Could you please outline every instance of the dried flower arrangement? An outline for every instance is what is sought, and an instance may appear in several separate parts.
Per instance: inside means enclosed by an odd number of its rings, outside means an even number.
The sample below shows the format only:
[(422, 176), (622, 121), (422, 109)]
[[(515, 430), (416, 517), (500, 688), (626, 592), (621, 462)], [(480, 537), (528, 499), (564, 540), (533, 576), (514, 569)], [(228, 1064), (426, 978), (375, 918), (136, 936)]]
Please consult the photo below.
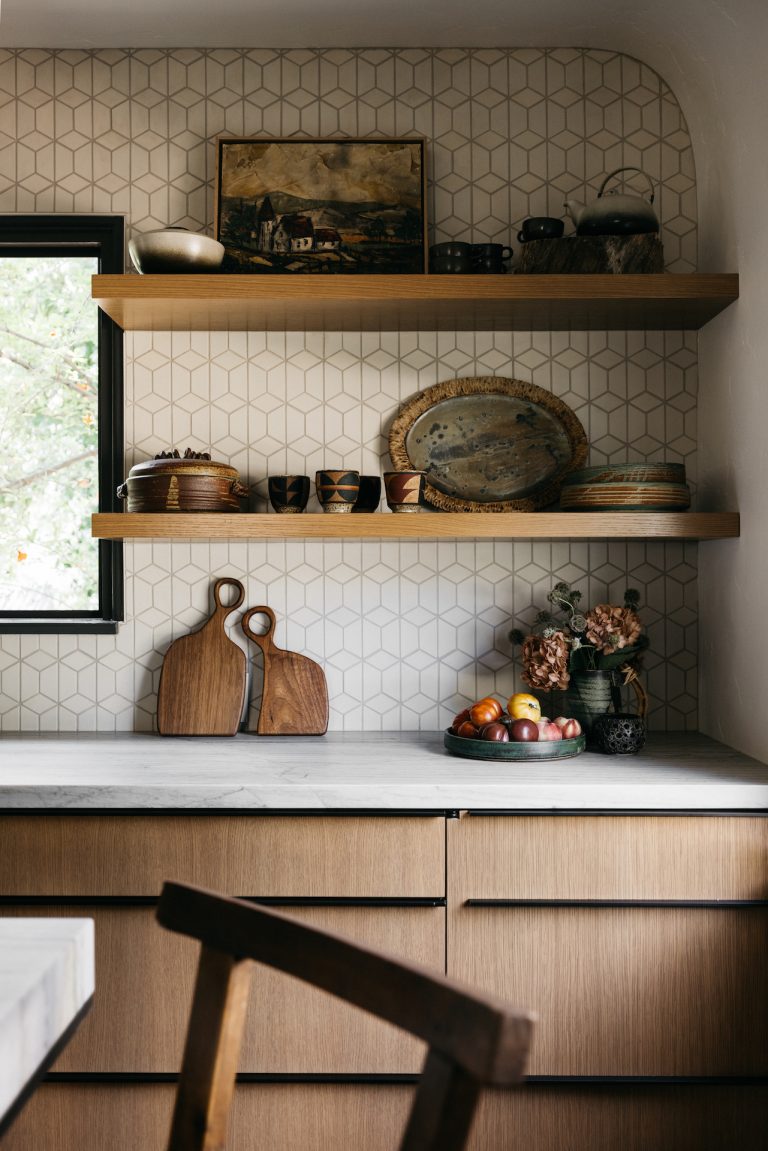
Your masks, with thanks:
[(564, 690), (569, 686), (571, 672), (583, 670), (615, 670), (626, 665), (633, 667), (640, 654), (649, 645), (638, 614), (639, 592), (630, 588), (625, 591), (623, 605), (599, 604), (584, 614), (578, 608), (583, 595), (565, 582), (558, 582), (547, 597), (554, 610), (539, 611), (531, 634), (524, 636), (520, 629), (513, 629), (509, 636), (514, 645), (522, 645), (523, 680), (532, 689), (540, 691)]

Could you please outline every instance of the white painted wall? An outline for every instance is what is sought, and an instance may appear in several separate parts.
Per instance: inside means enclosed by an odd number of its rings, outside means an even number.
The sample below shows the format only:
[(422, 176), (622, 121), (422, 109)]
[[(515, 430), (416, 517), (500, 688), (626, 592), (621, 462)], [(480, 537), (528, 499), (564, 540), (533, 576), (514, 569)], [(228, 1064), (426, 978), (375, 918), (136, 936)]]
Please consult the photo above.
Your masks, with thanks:
[(768, 134), (768, 4), (763, 0), (650, 0), (635, 7), (623, 4), (613, 9), (614, 29), (623, 28), (610, 45), (633, 53), (659, 70), (675, 92), (689, 121), (697, 165), (702, 270), (738, 270), (741, 277), (741, 300), (702, 332), (699, 345), (700, 389), (699, 397), (700, 483), (706, 507), (740, 509), (743, 533), (739, 541), (701, 545), (699, 573), (700, 625), (700, 725), (702, 730), (763, 760), (768, 760), (768, 594)]

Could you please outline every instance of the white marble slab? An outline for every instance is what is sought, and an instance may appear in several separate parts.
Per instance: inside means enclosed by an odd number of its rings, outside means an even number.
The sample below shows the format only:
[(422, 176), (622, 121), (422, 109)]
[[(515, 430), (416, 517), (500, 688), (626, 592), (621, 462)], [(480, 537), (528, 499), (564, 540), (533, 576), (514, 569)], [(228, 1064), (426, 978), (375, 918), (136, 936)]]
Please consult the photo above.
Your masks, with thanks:
[(700, 734), (654, 736), (638, 756), (611, 757), (591, 752), (572, 759), (542, 763), (502, 764), (453, 758), (443, 748), (442, 733), (398, 733), (334, 733), (321, 737), (165, 738), (149, 734), (11, 735), (0, 738), (0, 809), (281, 809), (536, 809), (768, 809), (768, 767)]
[(94, 924), (92, 919), (10, 918), (0, 920), (0, 1121), (49, 1055), (52, 1049), (93, 994), (95, 983), (94, 950)]

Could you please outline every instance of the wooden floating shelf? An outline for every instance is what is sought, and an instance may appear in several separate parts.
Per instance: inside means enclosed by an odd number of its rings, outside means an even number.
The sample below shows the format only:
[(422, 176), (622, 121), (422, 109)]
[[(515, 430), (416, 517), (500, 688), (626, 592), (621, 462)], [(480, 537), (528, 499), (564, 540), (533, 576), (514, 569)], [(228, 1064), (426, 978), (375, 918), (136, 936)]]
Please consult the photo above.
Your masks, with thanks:
[(698, 329), (739, 297), (738, 274), (579, 275), (349, 275), (126, 275), (94, 275), (91, 294), (102, 309), (124, 330), (191, 331), (275, 331), (558, 330), (563, 329), (590, 330)]
[(639, 538), (712, 540), (739, 537), (739, 513), (639, 512), (448, 513), (396, 514), (382, 513), (342, 515), (311, 512), (297, 515), (206, 513), (99, 513), (92, 516), (92, 535), (103, 539), (154, 538), (177, 539), (305, 539), (309, 538), (350, 539), (424, 539), (447, 538), (509, 539), (555, 538), (560, 539)]

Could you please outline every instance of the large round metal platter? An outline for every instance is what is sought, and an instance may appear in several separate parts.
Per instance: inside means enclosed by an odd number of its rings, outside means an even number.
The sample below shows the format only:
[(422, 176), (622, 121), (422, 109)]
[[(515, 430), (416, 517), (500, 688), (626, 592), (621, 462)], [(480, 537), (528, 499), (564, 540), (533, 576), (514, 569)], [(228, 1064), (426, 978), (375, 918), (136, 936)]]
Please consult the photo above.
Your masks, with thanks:
[(573, 757), (582, 753), (586, 746), (586, 738), (583, 734), (575, 738), (552, 741), (516, 742), (496, 742), (463, 738), (446, 731), (444, 735), (444, 746), (451, 754), (465, 758), (509, 762), (532, 761), (543, 761)]
[(556, 501), (565, 476), (586, 461), (588, 446), (585, 431), (574, 412), (560, 399), (537, 385), (495, 376), (451, 380), (435, 385), (411, 398), (402, 406), (391, 426), (388, 445), (395, 470), (420, 470), (426, 472), (425, 501), (440, 510), (478, 512), (535, 511)]

